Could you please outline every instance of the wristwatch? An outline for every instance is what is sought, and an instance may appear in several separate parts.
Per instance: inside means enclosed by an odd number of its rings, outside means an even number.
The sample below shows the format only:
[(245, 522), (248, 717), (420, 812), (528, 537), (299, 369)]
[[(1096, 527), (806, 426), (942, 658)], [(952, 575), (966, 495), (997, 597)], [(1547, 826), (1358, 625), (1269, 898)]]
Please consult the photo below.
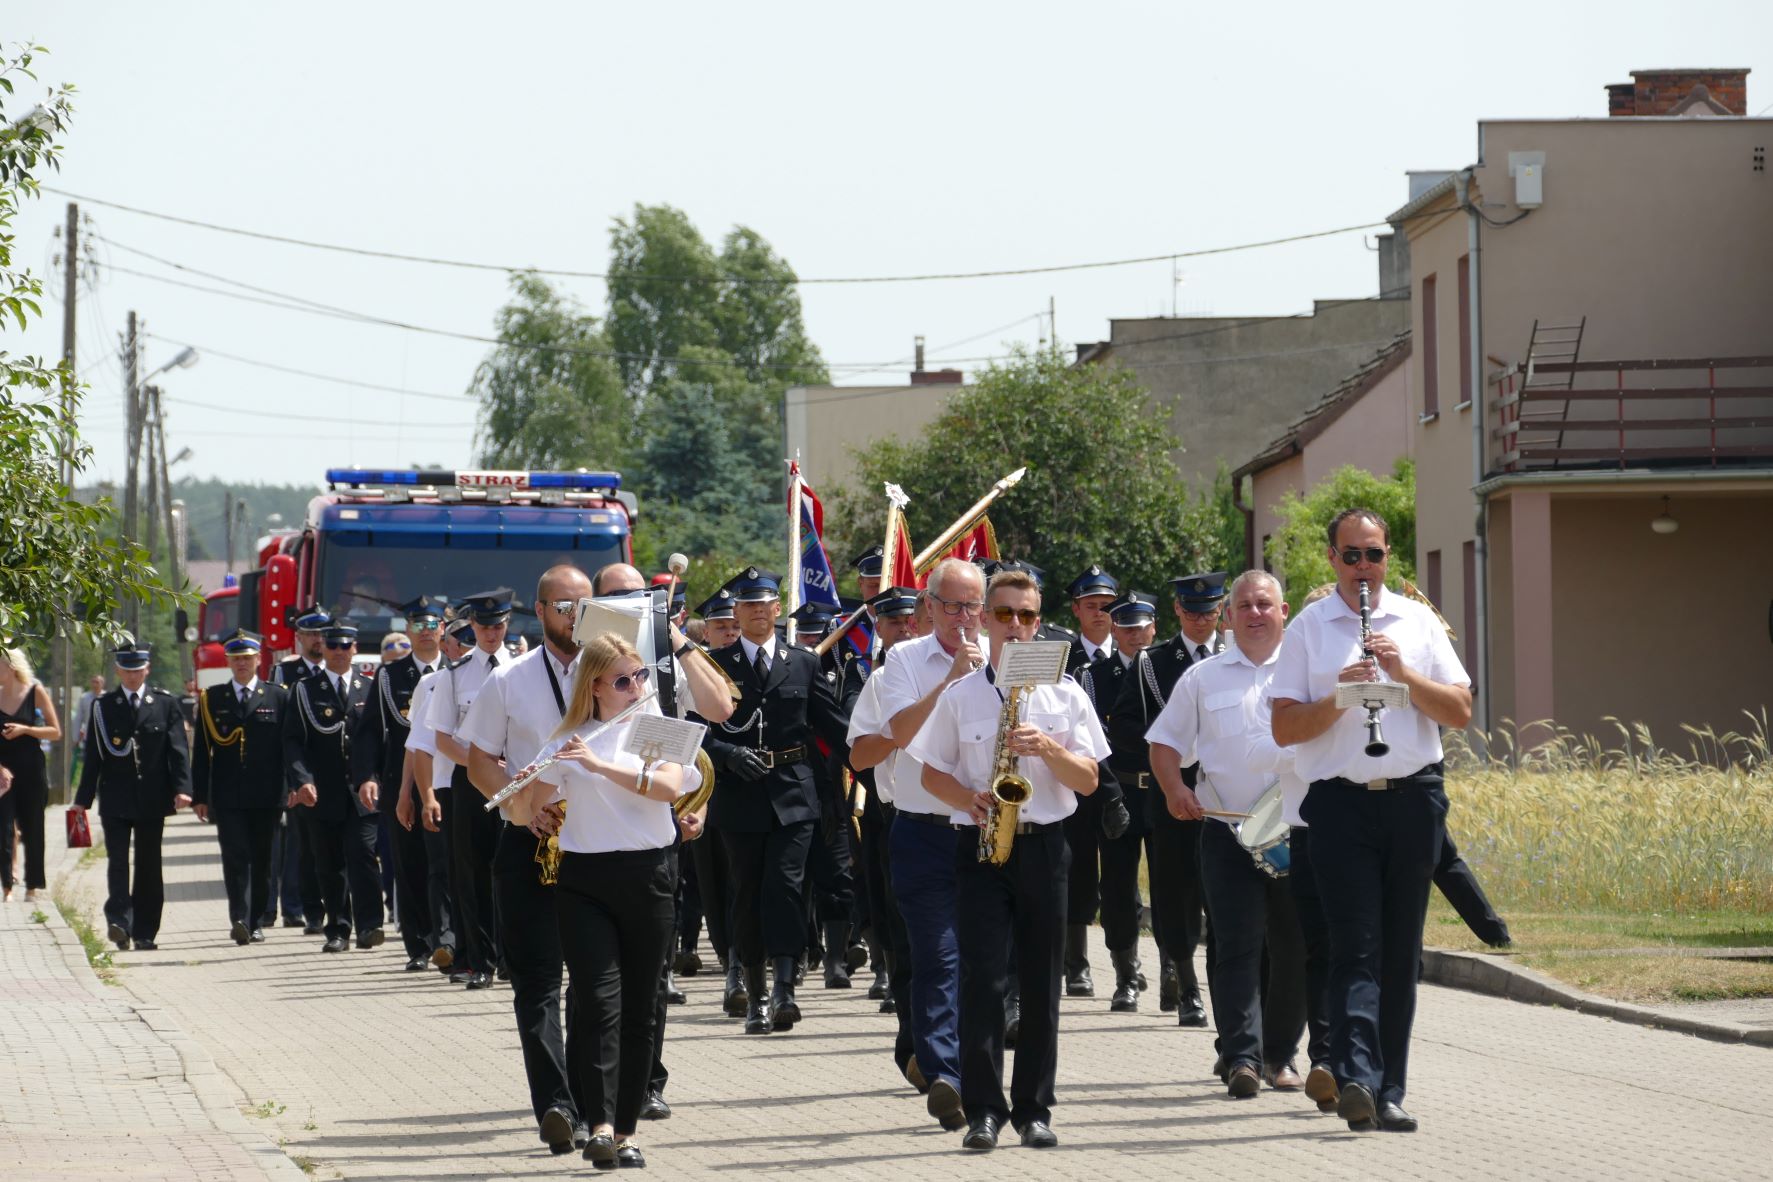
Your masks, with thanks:
[(672, 655), (680, 659), (695, 648), (693, 641), (686, 640), (684, 645), (674, 650)]

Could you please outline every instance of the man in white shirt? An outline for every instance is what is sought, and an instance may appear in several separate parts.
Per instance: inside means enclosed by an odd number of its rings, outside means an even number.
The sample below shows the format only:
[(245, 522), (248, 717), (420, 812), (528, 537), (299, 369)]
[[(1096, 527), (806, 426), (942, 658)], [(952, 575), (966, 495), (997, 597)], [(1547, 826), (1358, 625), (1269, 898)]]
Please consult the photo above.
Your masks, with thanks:
[[(962, 1096), (958, 1007), (960, 963), (956, 931), (956, 850), (960, 843), (946, 804), (923, 786), (923, 765), (909, 750), (944, 690), (985, 660), (977, 629), (984, 604), (984, 578), (977, 566), (959, 559), (944, 559), (931, 570), (923, 600), (928, 606), (929, 633), (896, 644), (868, 681), (851, 721), (852, 762), (855, 767), (874, 766), (876, 784), (887, 783), (895, 812), (888, 838), (893, 892), (906, 930), (910, 953), (910, 1023), (916, 1055), (903, 1069), (913, 1084), (928, 1089), (927, 1110), (950, 1132), (966, 1125)], [(885, 751), (869, 749), (868, 735), (884, 741)]]
[[(1338, 1113), (1356, 1130), (1415, 1131), (1417, 1120), (1402, 1108), (1428, 890), (1441, 847), (1447, 810), (1439, 728), (1468, 726), (1471, 713), (1470, 682), (1441, 625), (1426, 607), (1384, 589), (1389, 549), (1388, 527), (1371, 509), (1348, 509), (1337, 515), (1327, 533), (1337, 592), (1304, 609), (1292, 626), (1269, 689), (1274, 741), (1295, 748), (1295, 768), (1310, 787), (1301, 812), (1311, 831), (1311, 859), (1330, 932), (1330, 1065), (1339, 1086)], [(1398, 682), (1410, 688), (1411, 704), (1382, 714), (1387, 752), (1368, 755), (1365, 710), (1337, 707), (1336, 686), (1380, 680)], [(1357, 604), (1362, 583), (1370, 590), (1371, 635), (1363, 648)]]
[[(1077, 809), (1077, 799), (1097, 790), (1098, 762), (1108, 755), (1108, 745), (1087, 694), (1070, 678), (1023, 693), (1019, 721), (1001, 739), (1032, 791), (1021, 808), (1012, 853), (1001, 867), (980, 859), (982, 825), (993, 808), (993, 763), (1005, 701), (993, 673), (1006, 645), (1032, 639), (1040, 627), (1040, 591), (1032, 575), (1011, 569), (994, 575), (987, 587), (984, 621), (993, 663), (963, 676), (941, 694), (908, 753), (923, 763), (922, 786), (950, 808), (953, 822), (964, 829), (956, 851), (957, 938), (961, 961), (961, 1089), (968, 1126), (963, 1148), (989, 1152), (1006, 1120), (1019, 1130), (1023, 1146), (1045, 1148), (1058, 1144), (1050, 1125), (1056, 1068), (1061, 961), (1070, 854), (1062, 822)], [(1003, 1089), (1004, 1000), (1012, 942), (1022, 996), (1022, 1014), (1008, 1102)]]
[(464, 621), (459, 627), (466, 639), (446, 630), (440, 641), (440, 664), (421, 679), (413, 691), (409, 713), (412, 725), (408, 735), (396, 814), (400, 826), (422, 835), (425, 853), (427, 897), (434, 943), (430, 962), (455, 983), (465, 983), (469, 972), (462, 965), (460, 980), (455, 980), (457, 943), (453, 861), (448, 840), (449, 783), (454, 764), (436, 752), (435, 733), (429, 723), (429, 704), (444, 669), (472, 649), (472, 627)]
[[(1305, 1022), (1304, 944), (1289, 883), (1258, 868), (1227, 817), (1206, 817), (1199, 848), (1201, 871), (1215, 942), (1210, 986), (1229, 1095), (1238, 1098), (1255, 1097), (1265, 1079), (1278, 1090), (1298, 1090), (1304, 1086), (1292, 1063)], [(1266, 728), (1265, 693), (1280, 650), (1287, 607), (1278, 579), (1253, 569), (1239, 576), (1228, 594), (1235, 645), (1187, 669), (1147, 734), (1152, 766), (1172, 815), (1183, 820), (1201, 819), (1201, 804), (1221, 812), (1248, 813), (1277, 780), (1276, 774), (1256, 768), (1249, 749), (1255, 740), (1274, 747)], [(1181, 768), (1199, 762), (1195, 788), (1184, 784)], [(1265, 949), (1269, 966), (1265, 990), (1262, 970)]]

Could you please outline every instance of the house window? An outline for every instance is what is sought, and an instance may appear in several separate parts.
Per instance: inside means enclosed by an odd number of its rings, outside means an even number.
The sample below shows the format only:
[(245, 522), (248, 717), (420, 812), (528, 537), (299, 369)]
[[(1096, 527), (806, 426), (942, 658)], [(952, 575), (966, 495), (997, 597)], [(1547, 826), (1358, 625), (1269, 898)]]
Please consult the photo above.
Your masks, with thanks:
[(1477, 625), (1477, 579), (1475, 557), (1475, 541), (1465, 541), (1462, 545), (1463, 602), (1462, 607), (1462, 629), (1461, 633), (1464, 662), (1469, 676), (1473, 679), (1473, 688), (1476, 688), (1476, 664), (1477, 656), (1475, 648)]
[(1469, 255), (1459, 257), (1457, 268), (1457, 289), (1459, 348), (1459, 378), (1460, 400), (1461, 404), (1469, 404), (1472, 400), (1471, 370), (1472, 348), (1470, 317), (1470, 262)]
[(1423, 279), (1421, 288), (1422, 348), (1424, 370), (1423, 389), (1423, 418), (1438, 415), (1438, 366), (1436, 276), (1431, 274)]
[(1266, 534), (1262, 537), (1261, 547), (1262, 569), (1267, 572), (1272, 573), (1273, 569), (1271, 561), (1269, 559), (1269, 546), (1272, 535)]
[(1442, 553), (1439, 549), (1426, 551), (1424, 577), (1428, 597), (1438, 607), (1441, 602), (1442, 588)]

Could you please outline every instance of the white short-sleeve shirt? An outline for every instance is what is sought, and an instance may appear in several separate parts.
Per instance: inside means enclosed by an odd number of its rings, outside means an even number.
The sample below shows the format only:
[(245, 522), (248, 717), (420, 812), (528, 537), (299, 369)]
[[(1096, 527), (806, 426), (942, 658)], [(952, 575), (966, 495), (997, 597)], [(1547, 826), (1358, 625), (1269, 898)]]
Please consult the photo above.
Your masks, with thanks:
[[(878, 687), (880, 679), (877, 673), (865, 681), (852, 706), (850, 727), (846, 739), (853, 746), (860, 737), (876, 735), (886, 735), (888, 719), (883, 717)], [(897, 793), (896, 767), (901, 761), (909, 758), (903, 750), (895, 748), (873, 769), (874, 790), (878, 799), (884, 803), (896, 805)]]
[(435, 732), (429, 721), (429, 707), (434, 690), (440, 679), (441, 670), (422, 677), (415, 687), (409, 706), (411, 725), (406, 745), (408, 749), (420, 751), (432, 756), (432, 772), (429, 786), (434, 790), (448, 787), (456, 765), (453, 761), (439, 752), (435, 740)]
[[(1347, 709), (1323, 735), (1295, 746), (1295, 768), (1304, 783), (1340, 777), (1358, 782), (1405, 777), (1443, 758), (1439, 725), (1414, 707), (1385, 710), (1380, 717), (1390, 752), (1379, 758), (1363, 753), (1368, 739), (1365, 710)], [(1361, 658), (1359, 614), (1334, 593), (1304, 608), (1286, 630), (1286, 639), (1267, 690), (1267, 698), (1311, 702), (1334, 696), (1341, 670)], [(1396, 593), (1382, 590), (1370, 611), (1372, 631), (1389, 636), (1397, 645), (1404, 665), (1441, 684), (1470, 686), (1470, 679), (1452, 647), (1444, 627), (1427, 607)]]
[(1252, 740), (1264, 715), (1264, 693), (1279, 657), (1280, 648), (1259, 666), (1237, 648), (1230, 646), (1221, 653), (1187, 667), (1162, 710), (1144, 735), (1148, 743), (1162, 743), (1180, 752), (1181, 766), (1199, 761), (1200, 775), (1195, 792), (1205, 807), (1234, 812), (1248, 812), (1275, 781), (1277, 773), (1257, 765), (1251, 758)]
[[(877, 703), (867, 730), (859, 730), (853, 711), (850, 738), (863, 734), (882, 734), (903, 743), (905, 737), (891, 734), (890, 720), (934, 691), (947, 675), (955, 660), (932, 634), (895, 643), (871, 677), (863, 693), (874, 692)], [(894, 751), (888, 772), (895, 809), (921, 814), (946, 815), (952, 810), (922, 786), (922, 764), (908, 744)]]
[[(559, 836), (560, 849), (569, 853), (597, 853), (665, 848), (673, 844), (678, 829), (669, 803), (648, 799), (570, 761), (562, 761), (544, 770), (539, 778), (560, 788), (567, 806)], [(631, 719), (587, 739), (589, 748), (601, 759), (628, 769), (640, 769), (641, 759), (620, 750), (632, 727)], [(550, 755), (570, 740), (572, 733), (587, 735), (599, 725), (594, 720), (545, 743), (537, 756)], [(686, 766), (680, 794), (694, 791), (702, 781), (694, 764)]]
[[(491, 654), (477, 647), (460, 662), (439, 671), (438, 684), (427, 712), (427, 720), (434, 731), (461, 740), (459, 731), (469, 711), (489, 676), (520, 658), (513, 658), (502, 648)], [(498, 657), (497, 669), (488, 663), (490, 657)]]
[[(503, 757), (511, 774), (532, 762), (560, 725), (563, 715), (560, 702), (570, 702), (578, 654), (565, 666), (543, 644), (515, 658), (505, 660), (484, 679), (456, 734), (456, 738), (497, 758)], [(560, 698), (554, 696), (554, 686), (559, 686)], [(547, 674), (554, 673), (553, 686)], [(503, 815), (509, 804), (500, 806)]]
[[(984, 668), (954, 682), (943, 692), (907, 753), (916, 761), (946, 773), (976, 792), (988, 788), (1004, 700)], [(1108, 756), (1109, 747), (1093, 708), (1083, 689), (1067, 677), (1057, 684), (1032, 687), (1022, 698), (1021, 720), (1042, 729), (1067, 750), (1096, 762)], [(1020, 810), (1020, 820), (1041, 825), (1062, 820), (1077, 809), (1076, 793), (1062, 785), (1043, 759), (1020, 759), (1019, 772), (1028, 779), (1033, 793)], [(971, 813), (943, 807), (956, 825), (973, 825)]]

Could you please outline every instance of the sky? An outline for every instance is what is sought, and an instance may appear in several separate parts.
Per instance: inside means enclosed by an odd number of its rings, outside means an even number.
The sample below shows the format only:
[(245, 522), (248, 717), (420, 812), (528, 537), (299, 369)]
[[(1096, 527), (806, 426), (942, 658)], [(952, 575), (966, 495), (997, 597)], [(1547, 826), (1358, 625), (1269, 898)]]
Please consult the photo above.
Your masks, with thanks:
[[(1773, 6), (1760, 1), (1685, 5), (1614, 0), (1597, 21), (1589, 4), (1496, 1), (1479, 8), (1425, 4), (901, 3), (885, 7), (820, 4), (154, 4), (12, 0), (5, 34), (49, 47), (40, 78), (77, 84), (76, 114), (55, 189), (178, 217), (313, 241), (435, 258), (602, 272), (612, 223), (641, 203), (680, 207), (715, 244), (735, 224), (756, 229), (806, 280), (1002, 270), (1172, 255), (1379, 222), (1408, 198), (1406, 171), (1472, 163), (1480, 118), (1604, 116), (1605, 87), (1639, 68), (1749, 66), (1749, 113), (1773, 108)], [(474, 453), (471, 378), (486, 344), (251, 303), (238, 284), (430, 328), (488, 336), (508, 290), (506, 273), (377, 259), (250, 239), (82, 202), (86, 264), (78, 288), (78, 372), (90, 386), (81, 427), (95, 454), (87, 479), (118, 480), (123, 472), (123, 387), (117, 349), (129, 310), (145, 324), (144, 373), (196, 345), (198, 364), (163, 374), (169, 452), (192, 451), (173, 472), (240, 482), (314, 483), (328, 466), (468, 466)], [(1062, 344), (1104, 339), (1114, 317), (1300, 314), (1314, 301), (1377, 294), (1370, 229), (1205, 257), (1021, 277), (803, 286), (806, 325), (840, 383), (903, 382), (916, 335), (928, 339), (928, 363), (973, 371), (1011, 345), (1044, 340), (1049, 306)], [(62, 194), (46, 194), (17, 218), (15, 259), (46, 278), (46, 318), (0, 337), (0, 350), (60, 355)], [(599, 315), (606, 295), (596, 278), (554, 281)], [(23, 85), (6, 112), (21, 117), (35, 96)]]

